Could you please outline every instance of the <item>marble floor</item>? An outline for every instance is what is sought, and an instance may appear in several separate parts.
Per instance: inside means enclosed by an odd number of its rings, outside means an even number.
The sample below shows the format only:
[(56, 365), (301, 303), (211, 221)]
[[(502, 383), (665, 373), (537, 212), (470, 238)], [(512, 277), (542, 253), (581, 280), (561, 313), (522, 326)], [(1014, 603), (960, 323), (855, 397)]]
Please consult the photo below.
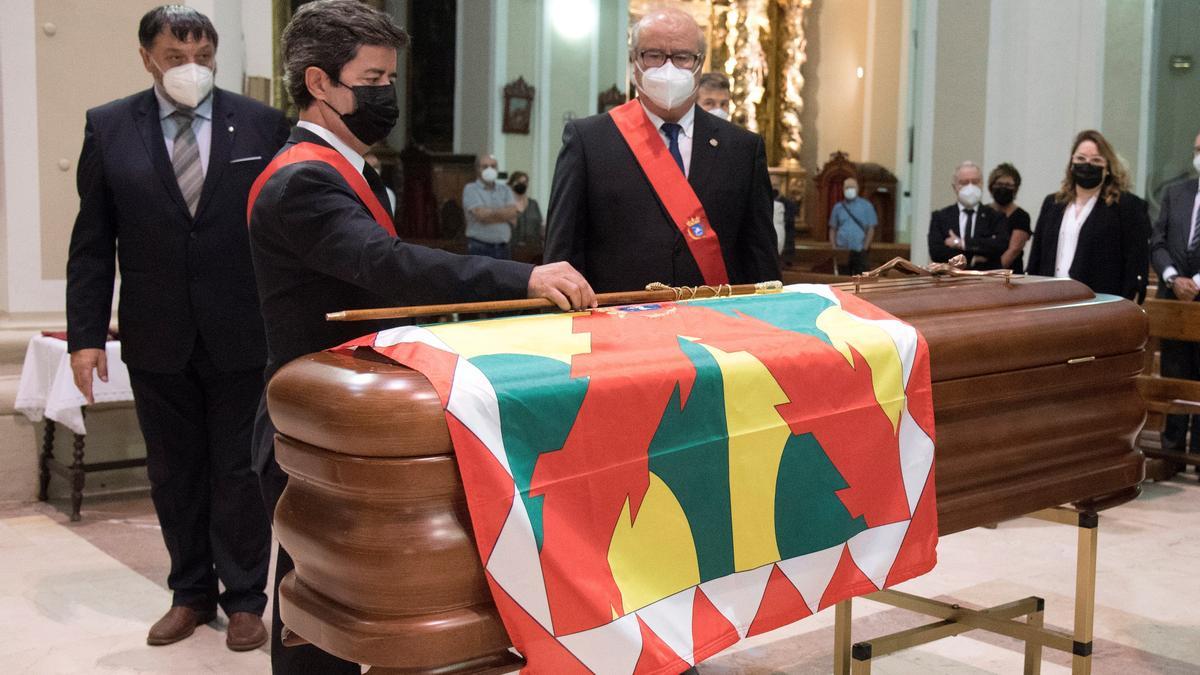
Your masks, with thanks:
[[(164, 587), (167, 559), (148, 497), (142, 494), (86, 500), (82, 523), (68, 523), (63, 503), (0, 507), (0, 637), (0, 673), (267, 673), (270, 661), (265, 649), (237, 655), (224, 648), (223, 619), (198, 629), (193, 637), (171, 646), (151, 648), (144, 643), (146, 629), (168, 606), (170, 596)], [(1101, 514), (1094, 672), (1127, 675), (1200, 673), (1200, 492), (1194, 473), (1161, 483), (1147, 483), (1140, 499)], [(901, 590), (981, 608), (1036, 594), (1046, 599), (1046, 624), (1069, 629), (1073, 617), (1075, 529), (1026, 518), (948, 536), (939, 543), (939, 565), (932, 573), (899, 586)], [(833, 612), (827, 612), (744, 642), (700, 665), (704, 675), (744, 673), (829, 674), (832, 662)], [(876, 660), (873, 671), (885, 675), (927, 673), (1020, 673), (1024, 647), (1014, 639), (971, 633)], [(922, 624), (927, 620), (868, 600), (854, 602), (854, 641)], [(1070, 672), (1069, 656), (1047, 650), (1041, 671), (1050, 675)]]

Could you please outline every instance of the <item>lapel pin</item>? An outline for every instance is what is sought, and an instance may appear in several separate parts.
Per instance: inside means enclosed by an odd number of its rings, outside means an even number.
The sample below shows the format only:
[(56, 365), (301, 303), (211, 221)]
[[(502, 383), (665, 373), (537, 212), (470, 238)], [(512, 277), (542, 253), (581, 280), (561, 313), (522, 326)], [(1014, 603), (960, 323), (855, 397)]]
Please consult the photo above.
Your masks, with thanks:
[(713, 147), (717, 147), (719, 144), (717, 140), (718, 139), (713, 138), (709, 140), (710, 145)]
[(233, 133), (235, 129), (232, 125), (228, 127), (228, 131), (231, 133)]

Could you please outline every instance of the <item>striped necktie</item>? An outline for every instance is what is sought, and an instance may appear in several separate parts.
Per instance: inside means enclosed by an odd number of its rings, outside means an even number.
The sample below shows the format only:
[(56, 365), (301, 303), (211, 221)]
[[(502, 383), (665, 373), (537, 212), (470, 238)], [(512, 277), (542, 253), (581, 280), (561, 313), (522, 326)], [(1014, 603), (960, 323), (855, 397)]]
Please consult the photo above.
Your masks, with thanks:
[(177, 129), (173, 144), (172, 165), (180, 190), (191, 215), (195, 216), (204, 180), (203, 170), (197, 141), (192, 127), (194, 116), (186, 112), (176, 110), (169, 115), (176, 121)]

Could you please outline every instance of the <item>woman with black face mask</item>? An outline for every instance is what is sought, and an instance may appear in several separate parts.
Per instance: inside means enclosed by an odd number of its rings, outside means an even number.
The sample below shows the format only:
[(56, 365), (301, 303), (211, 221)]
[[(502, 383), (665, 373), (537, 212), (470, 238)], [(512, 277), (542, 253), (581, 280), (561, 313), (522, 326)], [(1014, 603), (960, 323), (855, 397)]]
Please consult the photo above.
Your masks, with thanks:
[(1001, 163), (989, 175), (987, 184), (994, 201), (989, 207), (1005, 219), (1005, 227), (1010, 232), (1008, 246), (1000, 259), (1000, 268), (1010, 269), (1015, 273), (1020, 274), (1024, 272), (1024, 248), (1031, 236), (1031, 218), (1028, 212), (1016, 204), (1015, 200), (1021, 184), (1021, 175), (1011, 163)]
[(1141, 303), (1145, 296), (1149, 264), (1149, 244), (1150, 226), (1146, 202), (1128, 191), (1130, 186), (1129, 175), (1120, 157), (1100, 132), (1087, 129), (1076, 136), (1060, 189), (1045, 198), (1036, 224), (1028, 269), (1028, 274), (1077, 279), (1096, 292), (1121, 296)]
[(540, 261), (544, 243), (545, 229), (544, 219), (538, 202), (528, 194), (529, 178), (525, 172), (515, 170), (508, 179), (508, 184), (514, 195), (514, 199), (519, 212), (513, 227), (512, 244), (518, 249), (513, 252), (522, 260), (536, 256), (537, 260)]

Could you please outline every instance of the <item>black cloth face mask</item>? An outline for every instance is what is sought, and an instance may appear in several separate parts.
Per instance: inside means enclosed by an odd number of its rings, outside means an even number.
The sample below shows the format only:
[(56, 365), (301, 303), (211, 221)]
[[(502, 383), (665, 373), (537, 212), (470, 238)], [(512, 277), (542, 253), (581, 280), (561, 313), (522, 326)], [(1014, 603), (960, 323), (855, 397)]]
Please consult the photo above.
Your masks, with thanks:
[(351, 89), (354, 95), (356, 106), (354, 112), (345, 114), (341, 113), (326, 101), (326, 105), (338, 115), (351, 133), (363, 143), (370, 146), (386, 137), (395, 125), (399, 116), (399, 110), (396, 91), (394, 84), (349, 86), (335, 80), (338, 85)]
[(523, 183), (517, 184), (512, 186), (513, 192), (519, 195), (525, 194), (527, 190), (527, 185)]
[(1073, 163), (1071, 171), (1075, 184), (1084, 189), (1091, 189), (1097, 187), (1103, 182), (1105, 168), (1088, 163)]
[(1014, 201), (1016, 192), (1014, 188), (1008, 187), (997, 187), (991, 190), (991, 193), (995, 202), (1001, 206), (1007, 206)]

